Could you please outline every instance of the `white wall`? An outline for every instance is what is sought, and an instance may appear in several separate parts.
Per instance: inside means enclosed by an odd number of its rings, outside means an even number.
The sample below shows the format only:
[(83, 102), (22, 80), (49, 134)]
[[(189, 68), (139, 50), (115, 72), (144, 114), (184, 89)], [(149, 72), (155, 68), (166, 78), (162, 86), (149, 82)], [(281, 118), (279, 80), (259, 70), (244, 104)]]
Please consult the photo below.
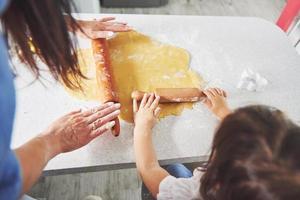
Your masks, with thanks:
[(78, 12), (85, 13), (99, 13), (100, 11), (100, 0), (73, 0), (76, 5)]

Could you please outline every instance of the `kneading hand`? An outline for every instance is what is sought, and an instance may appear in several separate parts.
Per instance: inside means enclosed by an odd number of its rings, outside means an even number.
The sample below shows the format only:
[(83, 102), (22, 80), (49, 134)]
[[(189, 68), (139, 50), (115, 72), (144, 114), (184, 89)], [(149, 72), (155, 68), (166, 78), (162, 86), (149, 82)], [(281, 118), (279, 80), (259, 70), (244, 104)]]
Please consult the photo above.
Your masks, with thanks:
[(139, 107), (136, 99), (133, 100), (133, 106), (134, 118), (135, 126), (144, 129), (152, 129), (154, 126), (156, 122), (160, 112), (160, 108), (158, 106), (160, 97), (153, 94), (146, 94), (144, 95)]
[(81, 147), (87, 144), (92, 140), (111, 128), (115, 125), (114, 119), (119, 115), (120, 111), (120, 104), (116, 104), (109, 102), (89, 110), (83, 111), (80, 110), (72, 112), (60, 118), (53, 123), (43, 135), (48, 135), (52, 138), (54, 138), (55, 143), (53, 146), (57, 145), (59, 153), (72, 151)]

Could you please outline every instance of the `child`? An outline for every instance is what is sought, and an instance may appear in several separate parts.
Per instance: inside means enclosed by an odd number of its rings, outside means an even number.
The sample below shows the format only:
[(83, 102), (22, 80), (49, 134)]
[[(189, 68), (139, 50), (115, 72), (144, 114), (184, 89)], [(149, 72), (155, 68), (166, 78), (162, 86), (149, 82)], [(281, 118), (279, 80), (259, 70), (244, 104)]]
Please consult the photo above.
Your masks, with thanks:
[(197, 199), (210, 200), (293, 200), (300, 199), (300, 163), (299, 159), (300, 153), (300, 129), (285, 117), (281, 111), (265, 106), (250, 106), (238, 109), (233, 112), (230, 111), (225, 101), (226, 94), (223, 90), (216, 88), (212, 88), (204, 91), (207, 97), (204, 103), (216, 116), (222, 120), (215, 134), (212, 145), (212, 151), (205, 169), (197, 168), (193, 174), (181, 164), (171, 165), (165, 169), (159, 166), (152, 143), (152, 129), (156, 123), (159, 112), (159, 97), (152, 94), (145, 95), (139, 107), (134, 99), (133, 105), (135, 114), (134, 145), (137, 169), (141, 176), (143, 181), (153, 196), (160, 200), (164, 199), (173, 200)]

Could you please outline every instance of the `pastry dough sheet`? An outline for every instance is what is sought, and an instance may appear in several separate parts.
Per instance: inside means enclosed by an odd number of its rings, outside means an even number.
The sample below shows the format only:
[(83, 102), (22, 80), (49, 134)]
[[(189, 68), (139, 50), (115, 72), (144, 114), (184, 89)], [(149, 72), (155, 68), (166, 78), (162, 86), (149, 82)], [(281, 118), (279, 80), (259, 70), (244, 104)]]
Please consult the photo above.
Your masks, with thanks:
[[(203, 81), (200, 76), (189, 68), (190, 58), (189, 53), (184, 49), (156, 41), (147, 36), (136, 32), (133, 31), (124, 33), (118, 33), (115, 37), (108, 40), (109, 50), (113, 75), (116, 82), (116, 92), (118, 93), (121, 106), (121, 112), (120, 117), (127, 122), (132, 122), (133, 118), (131, 92), (135, 90), (147, 92), (154, 92), (156, 88), (181, 88), (196, 87), (201, 88)], [(99, 101), (101, 98), (101, 92), (97, 86), (94, 57), (91, 49), (81, 49), (78, 51), (79, 59), (79, 64), (83, 73), (90, 79), (82, 81), (82, 91), (72, 91), (67, 89), (72, 95), (78, 98), (86, 100), (95, 100)], [(162, 108), (160, 118), (170, 115), (180, 115), (185, 108), (192, 108), (193, 103), (176, 103), (172, 104), (161, 104), (160, 107)]]

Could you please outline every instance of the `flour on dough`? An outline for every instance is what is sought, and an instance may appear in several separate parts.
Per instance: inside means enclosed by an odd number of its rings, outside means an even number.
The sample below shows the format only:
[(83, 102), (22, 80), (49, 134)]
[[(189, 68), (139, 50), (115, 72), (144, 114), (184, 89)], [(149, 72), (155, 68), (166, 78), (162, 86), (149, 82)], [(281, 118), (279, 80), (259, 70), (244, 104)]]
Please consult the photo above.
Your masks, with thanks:
[[(174, 46), (161, 43), (156, 41), (145, 35), (132, 31), (133, 32), (119, 33), (114, 37), (108, 40), (109, 50), (113, 74), (115, 80), (116, 89), (120, 99), (121, 106), (121, 113), (120, 117), (127, 122), (133, 122), (131, 92), (137, 90), (148, 92), (153, 92), (157, 88), (174, 88), (201, 87), (202, 80), (197, 73), (192, 71), (189, 67), (190, 56), (186, 50)], [(83, 73), (90, 79), (82, 81), (82, 92), (78, 91), (71, 91), (67, 89), (71, 94), (81, 99), (90, 100), (99, 100), (102, 92), (97, 89), (97, 82), (95, 78), (95, 65), (91, 49), (79, 49), (79, 64)], [(192, 108), (193, 103), (179, 103), (175, 104), (165, 104), (159, 105), (162, 109), (160, 117), (164, 117), (170, 115), (178, 115), (182, 112), (184, 108)]]

